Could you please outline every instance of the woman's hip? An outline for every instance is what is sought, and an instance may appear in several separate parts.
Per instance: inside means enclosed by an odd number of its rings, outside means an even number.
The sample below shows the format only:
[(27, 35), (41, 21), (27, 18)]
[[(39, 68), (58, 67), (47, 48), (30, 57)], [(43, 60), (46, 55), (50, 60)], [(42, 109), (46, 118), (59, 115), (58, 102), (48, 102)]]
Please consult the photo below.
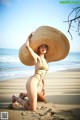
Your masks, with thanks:
[(31, 79), (30, 77), (26, 84), (26, 87), (29, 87), (27, 88), (37, 86), (38, 82), (38, 79), (36, 77), (32, 76)]

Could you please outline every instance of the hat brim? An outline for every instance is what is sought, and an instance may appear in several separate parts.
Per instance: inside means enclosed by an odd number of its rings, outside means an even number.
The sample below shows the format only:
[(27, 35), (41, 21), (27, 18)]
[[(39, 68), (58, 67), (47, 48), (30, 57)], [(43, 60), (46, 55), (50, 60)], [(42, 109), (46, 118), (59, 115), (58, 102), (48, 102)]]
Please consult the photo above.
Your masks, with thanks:
[[(51, 62), (61, 60), (65, 58), (69, 52), (70, 47), (69, 42), (66, 36), (60, 31), (58, 29), (47, 26), (42, 26), (40, 27), (35, 31), (33, 36), (32, 37), (30, 41), (30, 46), (33, 50), (36, 54), (37, 53), (38, 47), (43, 44), (46, 44), (48, 46), (48, 50), (46, 54), (46, 58), (47, 62)], [(19, 57), (22, 63), (26, 65), (30, 65), (28, 66), (34, 65), (34, 61), (33, 58), (29, 52), (26, 48), (26, 44), (24, 43), (20, 49), (19, 52)]]

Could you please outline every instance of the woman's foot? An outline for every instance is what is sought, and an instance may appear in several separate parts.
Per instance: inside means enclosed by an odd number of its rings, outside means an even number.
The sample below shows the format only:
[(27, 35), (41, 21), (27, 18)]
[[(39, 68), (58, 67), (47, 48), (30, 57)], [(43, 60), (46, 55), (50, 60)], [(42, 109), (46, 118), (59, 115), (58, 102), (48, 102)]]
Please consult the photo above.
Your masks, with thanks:
[(25, 99), (23, 98), (27, 97), (27, 93), (20, 93), (19, 97), (22, 99)]
[(22, 106), (27, 110), (29, 110), (30, 103), (29, 100), (26, 101), (22, 99), (19, 97), (17, 97), (13, 95), (12, 98), (12, 100), (13, 108), (18, 106), (19, 107), (18, 105), (20, 104)]
[(16, 96), (13, 95), (12, 98), (12, 103), (16, 102)]
[(19, 103), (17, 101), (17, 97), (13, 95), (12, 98), (12, 107), (14, 108), (18, 108), (19, 107)]

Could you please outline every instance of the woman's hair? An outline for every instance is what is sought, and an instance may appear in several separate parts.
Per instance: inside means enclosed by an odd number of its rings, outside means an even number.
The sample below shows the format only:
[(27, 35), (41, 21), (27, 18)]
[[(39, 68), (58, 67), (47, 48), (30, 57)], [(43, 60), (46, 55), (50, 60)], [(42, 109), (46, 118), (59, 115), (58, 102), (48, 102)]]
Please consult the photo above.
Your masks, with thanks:
[[(45, 45), (47, 52), (48, 50), (48, 45), (44, 44), (43, 44), (39, 46), (37, 50), (37, 53), (39, 56), (40, 52), (40, 47), (43, 45)], [(46, 54), (45, 57), (46, 59)]]

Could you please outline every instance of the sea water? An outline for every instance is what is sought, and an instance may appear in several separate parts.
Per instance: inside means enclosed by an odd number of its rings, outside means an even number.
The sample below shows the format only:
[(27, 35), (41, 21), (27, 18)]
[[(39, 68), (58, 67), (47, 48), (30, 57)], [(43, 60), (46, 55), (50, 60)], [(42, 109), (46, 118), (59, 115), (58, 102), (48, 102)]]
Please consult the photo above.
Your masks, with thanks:
[[(12, 49), (0, 48), (0, 81), (10, 79), (17, 78), (26, 77), (30, 76), (34, 74), (34, 66), (26, 66), (20, 62), (18, 55), (19, 50), (15, 49)], [(73, 53), (69, 53), (67, 57), (64, 59), (59, 61), (48, 63), (49, 65), (49, 71), (47, 72), (52, 72), (64, 70), (71, 69), (80, 68), (80, 52), (71, 52)]]

